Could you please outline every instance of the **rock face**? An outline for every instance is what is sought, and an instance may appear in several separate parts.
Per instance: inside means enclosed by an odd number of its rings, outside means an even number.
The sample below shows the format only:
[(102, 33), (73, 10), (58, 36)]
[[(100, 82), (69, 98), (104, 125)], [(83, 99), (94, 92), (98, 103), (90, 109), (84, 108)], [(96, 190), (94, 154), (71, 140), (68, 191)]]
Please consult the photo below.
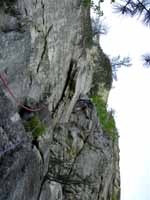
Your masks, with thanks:
[[(0, 5), (0, 200), (115, 200), (120, 200), (119, 175), (119, 159), (118, 140), (112, 141), (110, 137), (104, 132), (97, 116), (95, 107), (88, 96), (91, 93), (103, 95), (108, 92), (111, 86), (111, 69), (108, 59), (104, 54), (98, 44), (93, 43), (90, 16), (90, 9), (82, 4), (82, 0), (1, 0)], [(102, 60), (107, 60), (107, 67), (103, 65)], [(94, 78), (96, 73), (98, 79)]]

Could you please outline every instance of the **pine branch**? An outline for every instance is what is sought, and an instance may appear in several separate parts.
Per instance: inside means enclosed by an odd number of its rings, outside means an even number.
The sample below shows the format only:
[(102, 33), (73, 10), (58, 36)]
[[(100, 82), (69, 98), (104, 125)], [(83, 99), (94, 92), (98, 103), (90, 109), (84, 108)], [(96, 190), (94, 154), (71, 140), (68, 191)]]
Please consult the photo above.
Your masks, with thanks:
[(137, 15), (141, 16), (142, 14), (142, 20), (145, 25), (150, 26), (150, 1), (148, 0), (141, 0), (143, 1), (137, 0), (136, 1), (130, 0), (125, 0), (123, 4), (116, 3), (114, 6), (114, 9), (115, 11), (124, 15), (129, 15), (133, 17), (133, 16)]

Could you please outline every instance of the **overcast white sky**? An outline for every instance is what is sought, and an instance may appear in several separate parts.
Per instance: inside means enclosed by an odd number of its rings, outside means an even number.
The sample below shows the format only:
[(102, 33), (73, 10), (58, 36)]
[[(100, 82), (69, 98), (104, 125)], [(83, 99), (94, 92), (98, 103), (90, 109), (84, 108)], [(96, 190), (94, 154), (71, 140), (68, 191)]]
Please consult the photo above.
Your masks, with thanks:
[(114, 83), (115, 88), (111, 90), (109, 101), (110, 106), (114, 108), (116, 112), (116, 121), (120, 136), (120, 151), (121, 183), (121, 188), (122, 192), (121, 196), (121, 200), (150, 200), (150, 127), (150, 69), (145, 69), (140, 62), (140, 56), (145, 53), (150, 52), (149, 42), (150, 28), (143, 26), (140, 22), (135, 19), (120, 17), (116, 14), (112, 14), (111, 6), (109, 1), (106, 0), (103, 8), (104, 12), (107, 17), (108, 25), (111, 26), (107, 36), (101, 36), (100, 42), (103, 49), (108, 55), (114, 56), (118, 55), (125, 56), (131, 56), (133, 61), (132, 60), (133, 66), (129, 68), (121, 68), (118, 72), (118, 81)]

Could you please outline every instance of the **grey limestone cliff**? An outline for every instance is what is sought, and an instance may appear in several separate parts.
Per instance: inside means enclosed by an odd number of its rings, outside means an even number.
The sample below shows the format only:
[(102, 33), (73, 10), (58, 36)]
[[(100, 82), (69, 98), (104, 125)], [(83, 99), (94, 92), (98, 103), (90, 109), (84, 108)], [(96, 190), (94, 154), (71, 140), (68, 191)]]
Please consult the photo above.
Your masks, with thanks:
[[(119, 155), (118, 140), (113, 141), (103, 129), (97, 115), (96, 109), (89, 97), (89, 94), (97, 94), (102, 95), (106, 101), (111, 85), (111, 67), (108, 59), (102, 51), (98, 44), (93, 41), (92, 34), (90, 16), (90, 8), (83, 5), (81, 0), (1, 0), (0, 3), (0, 200), (120, 200)], [(107, 61), (105, 65), (103, 61)]]

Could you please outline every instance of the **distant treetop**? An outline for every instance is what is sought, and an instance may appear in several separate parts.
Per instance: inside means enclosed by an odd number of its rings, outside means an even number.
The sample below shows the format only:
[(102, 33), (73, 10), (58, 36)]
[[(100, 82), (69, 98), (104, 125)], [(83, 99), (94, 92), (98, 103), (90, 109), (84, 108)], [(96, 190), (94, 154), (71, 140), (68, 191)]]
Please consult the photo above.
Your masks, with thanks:
[(120, 0), (119, 3), (115, 3), (114, 5), (114, 9), (117, 10), (115, 11), (124, 15), (128, 15), (132, 17), (135, 16), (137, 16), (141, 18), (143, 23), (148, 26), (150, 26), (150, 0)]

